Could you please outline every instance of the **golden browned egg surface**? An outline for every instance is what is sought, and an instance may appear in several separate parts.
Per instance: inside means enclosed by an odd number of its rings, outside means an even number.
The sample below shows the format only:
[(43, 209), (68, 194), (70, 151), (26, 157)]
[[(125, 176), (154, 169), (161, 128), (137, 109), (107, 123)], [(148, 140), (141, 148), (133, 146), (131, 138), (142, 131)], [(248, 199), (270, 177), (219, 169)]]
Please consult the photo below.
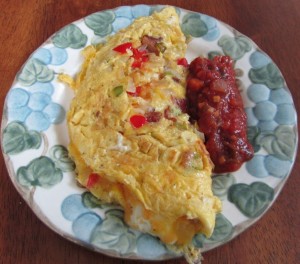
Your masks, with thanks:
[[(73, 84), (75, 95), (68, 113), (68, 126), (70, 138), (69, 151), (77, 166), (77, 180), (97, 197), (106, 202), (120, 204), (124, 209), (126, 222), (133, 228), (156, 235), (165, 243), (181, 246), (186, 245), (196, 233), (201, 232), (210, 237), (215, 224), (215, 216), (221, 209), (220, 201), (213, 194), (211, 188), (211, 178), (212, 164), (199, 133), (189, 122), (189, 117), (183, 110), (182, 104), (185, 98), (185, 90), (186, 68), (176, 62), (185, 56), (186, 48), (186, 40), (179, 26), (179, 20), (174, 8), (169, 7), (151, 16), (136, 19), (130, 26), (107, 39), (106, 42), (96, 47), (90, 46), (84, 50), (85, 60), (81, 70)], [(121, 52), (114, 49), (126, 42), (133, 46)], [(144, 57), (136, 67), (136, 51)], [(145, 37), (154, 43), (145, 44)]]

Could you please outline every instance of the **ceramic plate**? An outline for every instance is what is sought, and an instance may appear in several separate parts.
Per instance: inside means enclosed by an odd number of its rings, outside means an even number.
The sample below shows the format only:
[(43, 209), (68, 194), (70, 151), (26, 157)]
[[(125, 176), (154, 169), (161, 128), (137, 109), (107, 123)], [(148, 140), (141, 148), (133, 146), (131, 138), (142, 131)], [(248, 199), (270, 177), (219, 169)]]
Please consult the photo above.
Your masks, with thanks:
[[(124, 223), (122, 208), (102, 203), (76, 184), (73, 161), (69, 159), (67, 150), (68, 140), (66, 116), (73, 94), (72, 90), (56, 80), (59, 73), (66, 73), (73, 76), (78, 72), (82, 61), (81, 50), (88, 45), (104, 41), (106, 37), (131, 24), (133, 20), (141, 16), (148, 16), (163, 6), (136, 5), (138, 6), (125, 6), (92, 14), (63, 28), (52, 36), (30, 56), (17, 75), (6, 99), (2, 123), (2, 148), (10, 177), (16, 188), (38, 217), (47, 225), (59, 234), (75, 242), (111, 256), (132, 259), (141, 259), (162, 260), (176, 257), (157, 238), (131, 229)], [(296, 114), (292, 98), (283, 77), (274, 62), (248, 38), (227, 25), (207, 15), (176, 8), (181, 20), (181, 26), (184, 33), (191, 38), (186, 56), (190, 61), (198, 55), (212, 57), (218, 54), (230, 55), (235, 62), (235, 68), (248, 119), (248, 136), (255, 149), (255, 157), (236, 172), (213, 177), (213, 192), (223, 200), (223, 212), (217, 216), (215, 229), (212, 236), (208, 239), (201, 235), (196, 235), (193, 242), (198, 247), (203, 247), (203, 252), (225, 243), (235, 237), (261, 217), (274, 201), (286, 181), (295, 159), (297, 141)]]

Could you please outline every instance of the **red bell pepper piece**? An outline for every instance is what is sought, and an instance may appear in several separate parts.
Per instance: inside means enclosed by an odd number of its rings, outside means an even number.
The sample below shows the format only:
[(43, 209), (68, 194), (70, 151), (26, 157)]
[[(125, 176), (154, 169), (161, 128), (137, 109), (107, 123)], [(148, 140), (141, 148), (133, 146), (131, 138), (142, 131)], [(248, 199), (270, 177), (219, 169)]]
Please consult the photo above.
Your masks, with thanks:
[(127, 95), (128, 94), (135, 97), (140, 95), (142, 88), (141, 90), (141, 86), (137, 86), (136, 89), (136, 91), (135, 92), (131, 92), (127, 91)]
[(113, 50), (122, 54), (124, 54), (128, 51), (126, 50), (131, 50), (133, 53), (132, 57), (134, 58), (134, 62), (132, 63), (132, 67), (135, 68), (140, 68), (143, 62), (145, 62), (149, 60), (146, 50), (142, 51), (137, 50), (139, 49), (133, 48), (133, 47), (131, 42), (127, 42), (113, 48)]
[(86, 187), (89, 188), (93, 187), (99, 180), (99, 175), (95, 173), (91, 173), (89, 176)]
[(142, 127), (143, 125), (147, 123), (146, 117), (142, 115), (134, 115), (130, 117), (130, 121), (133, 127), (138, 128)]
[(134, 62), (132, 63), (132, 67), (135, 68), (140, 68), (143, 62), (145, 62), (149, 60), (148, 55), (147, 57), (147, 52), (145, 51), (140, 51), (137, 49), (133, 48), (132, 50), (133, 54), (132, 57), (134, 58)]
[(180, 66), (188, 67), (188, 62), (186, 58), (181, 58), (177, 60), (177, 65), (182, 65)]
[(131, 42), (127, 42), (122, 44), (118, 46), (116, 46), (113, 50), (115, 51), (123, 54), (127, 52), (128, 49), (131, 50), (133, 49), (132, 44)]

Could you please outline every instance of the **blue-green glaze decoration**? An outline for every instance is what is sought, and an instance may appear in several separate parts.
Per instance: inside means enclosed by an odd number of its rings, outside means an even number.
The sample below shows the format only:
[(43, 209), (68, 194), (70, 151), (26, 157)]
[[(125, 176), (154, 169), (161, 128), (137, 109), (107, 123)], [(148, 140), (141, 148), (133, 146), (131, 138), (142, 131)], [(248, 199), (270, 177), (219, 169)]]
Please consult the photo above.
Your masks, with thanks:
[(82, 241), (89, 242), (90, 242), (94, 233), (98, 226), (102, 223), (102, 219), (101, 218), (98, 214), (89, 212), (88, 213), (82, 214), (74, 220), (73, 224), (72, 225), (72, 229), (76, 237)]
[(132, 8), (131, 6), (122, 6), (117, 9), (113, 11), (115, 12), (114, 13), (116, 17), (123, 17), (131, 20), (133, 19)]
[(90, 212), (90, 210), (87, 206), (86, 207), (82, 201), (82, 196), (79, 194), (73, 194), (68, 196), (63, 200), (63, 201), (61, 205), (61, 212), (64, 218), (68, 220), (69, 221), (73, 221), (79, 217), (79, 216), (88, 212)]
[(239, 210), (245, 215), (250, 218), (254, 218), (257, 217), (263, 213), (273, 199), (274, 195), (274, 190), (266, 184), (262, 182), (254, 182), (249, 185), (242, 183), (235, 184), (231, 186), (228, 192), (228, 200), (236, 205)]
[(70, 24), (62, 29), (53, 36), (52, 39), (54, 45), (59, 48), (66, 48), (68, 47), (74, 49), (78, 49), (82, 48), (86, 45), (87, 41), (87, 35), (83, 34), (81, 29), (77, 26), (73, 24)]
[[(150, 235), (131, 230), (124, 221), (123, 210), (116, 206), (105, 204), (94, 196), (89, 192), (85, 192), (80, 195), (78, 194), (73, 194), (64, 199), (61, 208), (61, 212), (64, 218), (72, 222), (72, 229), (76, 237), (81, 240), (87, 242), (104, 249), (114, 250), (118, 251), (121, 255), (125, 255), (137, 251), (137, 253), (146, 258), (158, 257), (158, 256), (166, 254), (168, 250), (158, 239)], [(97, 215), (93, 210), (97, 208), (105, 209), (105, 217), (103, 218)]]
[(29, 149), (38, 149), (40, 146), (42, 141), (40, 133), (36, 131), (28, 130), (26, 126), (22, 125), (24, 124), (20, 122), (12, 122), (7, 125), (3, 132), (3, 137), (2, 141), (3, 147), (5, 153), (10, 155), (17, 154)]
[(280, 159), (285, 160), (291, 160), (293, 159), (293, 155), (295, 151), (296, 145), (296, 138), (295, 131), (289, 126), (283, 125), (279, 125), (274, 131), (270, 132), (264, 132), (259, 134), (256, 138), (256, 144), (257, 144), (263, 147), (269, 154), (273, 154), (274, 155)]
[[(260, 85), (254, 84), (255, 85), (250, 85), (247, 91), (249, 98), (256, 104), (251, 108), (246, 108), (248, 119), (248, 126), (258, 126), (261, 130), (266, 131), (273, 131), (279, 125), (293, 125), (296, 123), (296, 119), (295, 110), (291, 96), (286, 90), (282, 88), (274, 90), (270, 90), (267, 86), (259, 84)], [(257, 98), (260, 93), (262, 97), (261, 99)]]
[(205, 243), (207, 244), (212, 243), (228, 240), (232, 237), (233, 231), (233, 227), (230, 221), (222, 214), (218, 214), (216, 217), (216, 221), (215, 228), (211, 237), (210, 238), (206, 238), (204, 242)]
[[(115, 11), (115, 19), (112, 24), (113, 30), (113, 32), (116, 32), (130, 25), (134, 19), (144, 16), (147, 16), (153, 12), (152, 8), (146, 5), (141, 5), (137, 8), (135, 8), (127, 6), (121, 7), (116, 10)], [(161, 9), (158, 6), (157, 9)]]
[(45, 156), (40, 157), (35, 159), (30, 162), (27, 166), (23, 166), (18, 169), (16, 174), (19, 184), (25, 187), (30, 187), (39, 186), (45, 188), (50, 188), (59, 183), (62, 179), (63, 175), (62, 171), (58, 168), (56, 168), (55, 164), (50, 158)]
[(271, 62), (266, 65), (260, 68), (254, 68), (249, 71), (249, 76), (250, 80), (254, 83), (261, 84), (263, 84), (267, 86), (271, 89), (277, 89), (283, 87), (284, 83), (284, 80), (277, 66), (272, 62)]
[(195, 13), (196, 14), (192, 13), (184, 16), (181, 27), (185, 35), (195, 37), (201, 37), (207, 34), (208, 30), (207, 25), (201, 19), (200, 15)]
[(31, 90), (30, 87), (26, 90), (22, 88), (15, 88), (10, 91), (7, 97), (7, 116), (9, 121), (18, 121), (25, 124), (30, 130), (35, 130), (39, 132), (47, 130), (51, 124), (58, 124), (62, 122), (65, 118), (65, 112), (64, 108), (60, 105), (56, 103), (52, 102), (51, 94), (49, 94), (49, 90), (51, 86), (45, 86), (49, 88), (44, 90), (42, 84), (38, 90), (38, 82), (33, 87), (35, 88)]
[(124, 254), (130, 252), (135, 248), (136, 236), (123, 221), (123, 211), (119, 209), (115, 209), (111, 206), (107, 207), (108, 209), (105, 214), (105, 218), (103, 219), (93, 212), (91, 209), (98, 207), (102, 208), (103, 203), (93, 196), (89, 192), (85, 192), (81, 196), (77, 194), (70, 195), (63, 201), (61, 209), (62, 215), (67, 219), (72, 222), (72, 229), (76, 237), (83, 241), (89, 242), (102, 248), (120, 250)]
[(257, 69), (262, 67), (272, 62), (270, 58), (265, 54), (258, 50), (257, 50), (251, 54), (249, 60), (250, 64), (252, 67)]
[(19, 74), (18, 73), (17, 79), (20, 83), (22, 85), (26, 86), (30, 86), (38, 82), (44, 83), (52, 81), (54, 78), (54, 74), (53, 70), (49, 69), (46, 64), (38, 59), (34, 58), (30, 58), (26, 63)]
[(225, 55), (223, 54), (219, 51), (212, 51), (208, 53), (208, 57), (210, 60), (214, 58), (216, 56)]
[(94, 31), (94, 34), (103, 37), (108, 35), (112, 33), (113, 29), (113, 28), (112, 24), (115, 19), (115, 16), (114, 12), (110, 11), (105, 11), (101, 12), (95, 13), (94, 14), (87, 16), (84, 20), (85, 24)]
[(271, 91), (270, 90), (267, 86), (260, 84), (251, 84), (248, 89), (247, 92), (248, 98), (255, 103), (263, 102), (268, 100), (270, 96)]
[(236, 36), (232, 37), (227, 35), (223, 35), (218, 41), (218, 45), (222, 48), (224, 54), (230, 56), (233, 60), (237, 60), (241, 59), (244, 55), (252, 49), (252, 45), (250, 41), (247, 37), (241, 36)]
[(64, 64), (67, 60), (68, 59), (68, 55), (65, 49), (61, 48), (54, 47), (49, 49), (47, 48), (41, 48), (37, 50), (33, 53), (32, 58), (38, 59), (40, 61), (47, 65), (47, 64), (54, 65), (60, 65)]
[(215, 40), (219, 37), (220, 33), (220, 31), (217, 24), (217, 21), (213, 18), (209, 16), (202, 14), (194, 13), (190, 13), (188, 14), (187, 14), (183, 17), (181, 26), (182, 30), (186, 36), (191, 36), (196, 38), (201, 37), (207, 41), (211, 41)]
[(106, 211), (105, 216), (102, 223), (95, 228), (91, 237), (91, 243), (102, 248), (107, 249), (116, 250), (120, 252), (120, 254), (127, 254), (133, 252), (136, 246), (136, 236), (134, 232), (125, 224), (123, 218), (122, 211), (117, 209), (115, 209)]
[(295, 110), (294, 106), (291, 104), (279, 104), (277, 107), (277, 111), (276, 115), (274, 119), (275, 122), (281, 125), (294, 125), (296, 121)]
[(229, 190), (230, 186), (236, 182), (236, 180), (233, 174), (229, 173), (227, 174), (218, 174), (212, 177), (212, 188), (214, 195), (218, 196), (221, 200), (225, 199), (227, 196), (228, 188)]
[(251, 108), (246, 108), (246, 112), (248, 117), (248, 135), (256, 153), (263, 149), (269, 155), (264, 155), (260, 154), (256, 156), (246, 164), (247, 171), (253, 176), (259, 178), (264, 178), (269, 176), (273, 176), (279, 178), (283, 178), (288, 175), (295, 153), (297, 138), (296, 132), (293, 126), (296, 124), (296, 116), (291, 95), (284, 87), (284, 81), (282, 76), (276, 65), (271, 61), (269, 57), (256, 49), (250, 56), (249, 61), (252, 67), (249, 72), (249, 77), (253, 83), (249, 87), (247, 91), (248, 97), (255, 105)]
[(131, 7), (132, 11), (132, 15), (134, 19), (144, 16), (148, 16), (150, 11), (150, 6), (146, 5), (136, 5)]
[(246, 163), (246, 168), (249, 174), (255, 177), (260, 178), (264, 178), (269, 176), (269, 173), (265, 167), (265, 156), (266, 155), (256, 154), (251, 160)]
[(267, 55), (260, 51), (256, 50), (250, 56), (249, 61), (252, 68), (249, 72), (249, 77), (253, 83), (265, 85), (269, 88), (272, 89), (278, 89), (283, 87), (284, 85), (284, 80), (278, 68), (271, 60)]
[(93, 195), (89, 192), (84, 192), (82, 195), (82, 201), (85, 206), (92, 209), (95, 208), (99, 208), (101, 209), (111, 207), (111, 205), (103, 202), (102, 201), (98, 199)]
[[(132, 23), (134, 19), (141, 17), (150, 15), (156, 11), (160, 11), (163, 7), (162, 5), (152, 6), (150, 7), (146, 5), (140, 5), (135, 7), (131, 7), (127, 6), (121, 7), (114, 11), (110, 10), (95, 13), (84, 18), (84, 21), (87, 26), (94, 31), (94, 34), (101, 37), (105, 37), (122, 29), (128, 26)], [(219, 33), (218, 29), (216, 25), (216, 20), (211, 17), (205, 16), (203, 15), (205, 20), (211, 25), (209, 35), (208, 33), (206, 37), (209, 39), (215, 39)], [(180, 9), (176, 7), (176, 11), (180, 16)]]
[(54, 92), (54, 87), (52, 83), (50, 82), (45, 83), (37, 82), (36, 83), (27, 88), (30, 93), (42, 93), (47, 95), (52, 96)]
[(154, 259), (160, 256), (165, 254), (168, 250), (164, 244), (157, 238), (153, 236), (146, 234), (142, 234), (138, 237), (137, 242), (137, 250), (138, 254), (144, 258), (149, 259)]
[(233, 227), (230, 221), (222, 214), (218, 214), (216, 217), (216, 221), (214, 231), (211, 237), (210, 238), (206, 238), (203, 234), (199, 234), (195, 235), (193, 239), (193, 243), (196, 247), (201, 248), (202, 248), (204, 244), (210, 244), (222, 242), (223, 242), (232, 238), (233, 232)]
[(102, 218), (83, 204), (82, 197), (80, 194), (73, 194), (66, 197), (63, 201), (61, 205), (61, 213), (65, 219), (72, 222), (72, 231), (76, 237), (82, 241), (89, 242), (94, 230), (98, 225), (102, 223)]
[(115, 19), (112, 24), (113, 30), (115, 32), (119, 31), (119, 30), (128, 26), (131, 24), (134, 18), (133, 16), (133, 12), (132, 8), (128, 6), (123, 6), (125, 7), (121, 7), (113, 13), (115, 13)]
[(209, 41), (213, 41), (217, 39), (220, 35), (220, 30), (218, 26), (218, 23), (216, 19), (210, 16), (203, 14), (201, 14), (201, 19), (203, 20), (206, 25), (208, 29), (208, 31), (203, 37), (204, 40)]
[(74, 161), (70, 158), (68, 154), (68, 150), (64, 146), (60, 145), (55, 145), (50, 148), (49, 153), (50, 158), (54, 161), (56, 167), (60, 169), (64, 172), (69, 172), (74, 171), (75, 167), (75, 165)]
[(248, 129), (248, 134), (250, 141), (254, 147), (255, 153), (263, 149), (269, 153), (268, 155), (256, 154), (251, 160), (246, 163), (246, 168), (249, 174), (255, 177), (260, 178), (264, 178), (269, 176), (273, 176), (279, 178), (283, 178), (287, 176), (289, 172), (292, 162), (296, 147), (296, 135), (294, 130), (289, 126), (279, 126), (273, 131), (261, 131), (258, 127), (252, 127)]
[(265, 167), (270, 174), (271, 175), (278, 178), (283, 178), (287, 176), (292, 165), (292, 162), (288, 160), (279, 159), (277, 156), (273, 155), (266, 155), (264, 163)]
[(274, 89), (270, 90), (269, 100), (275, 104), (278, 105), (284, 104), (288, 104), (292, 106), (293, 104), (293, 100), (291, 95), (287, 90), (283, 88), (278, 88), (280, 89)]
[[(261, 148), (257, 141), (257, 138), (261, 132), (260, 128), (256, 126), (248, 126), (247, 129), (247, 137), (253, 148), (255, 153), (257, 153)], [(249, 112), (247, 112), (248, 117), (249, 116)]]

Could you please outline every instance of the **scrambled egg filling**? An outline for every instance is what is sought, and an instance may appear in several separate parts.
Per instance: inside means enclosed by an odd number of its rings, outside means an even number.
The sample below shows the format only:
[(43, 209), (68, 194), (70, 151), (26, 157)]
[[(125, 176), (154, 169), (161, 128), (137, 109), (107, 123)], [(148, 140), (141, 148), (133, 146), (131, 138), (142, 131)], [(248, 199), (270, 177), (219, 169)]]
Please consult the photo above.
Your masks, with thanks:
[(211, 178), (212, 164), (203, 143), (203, 139), (195, 127), (188, 122), (189, 118), (185, 111), (185, 82), (187, 71), (183, 61), (186, 49), (185, 38), (179, 26), (179, 20), (174, 8), (168, 7), (162, 11), (151, 16), (137, 19), (127, 28), (122, 30), (97, 47), (90, 46), (84, 50), (85, 61), (80, 72), (74, 81), (65, 76), (60, 77), (74, 88), (75, 95), (68, 113), (68, 126), (70, 138), (69, 151), (77, 166), (77, 180), (97, 197), (106, 202), (120, 204), (124, 209), (126, 222), (134, 228), (158, 236), (163, 242), (181, 247), (189, 244), (196, 233), (201, 232), (210, 237), (215, 224), (215, 216), (221, 209), (220, 201), (213, 194), (211, 188)]

